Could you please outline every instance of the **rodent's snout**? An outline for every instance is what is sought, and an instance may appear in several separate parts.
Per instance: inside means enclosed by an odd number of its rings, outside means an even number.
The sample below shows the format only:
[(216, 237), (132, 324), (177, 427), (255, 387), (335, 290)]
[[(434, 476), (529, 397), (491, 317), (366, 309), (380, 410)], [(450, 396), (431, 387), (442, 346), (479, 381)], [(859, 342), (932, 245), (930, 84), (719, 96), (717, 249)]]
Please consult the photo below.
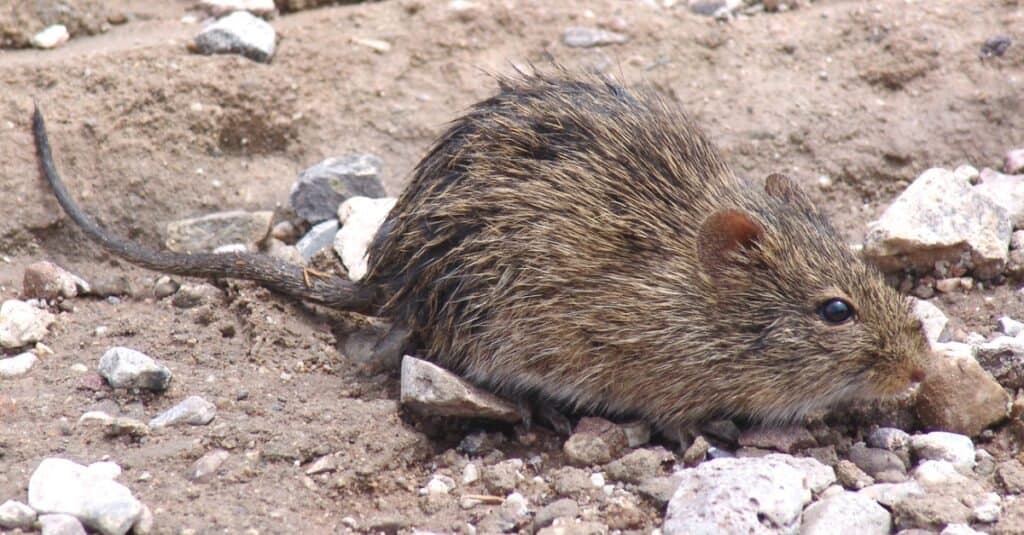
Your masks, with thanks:
[(923, 367), (917, 367), (912, 370), (909, 377), (911, 382), (915, 386), (923, 382), (927, 378), (927, 373)]

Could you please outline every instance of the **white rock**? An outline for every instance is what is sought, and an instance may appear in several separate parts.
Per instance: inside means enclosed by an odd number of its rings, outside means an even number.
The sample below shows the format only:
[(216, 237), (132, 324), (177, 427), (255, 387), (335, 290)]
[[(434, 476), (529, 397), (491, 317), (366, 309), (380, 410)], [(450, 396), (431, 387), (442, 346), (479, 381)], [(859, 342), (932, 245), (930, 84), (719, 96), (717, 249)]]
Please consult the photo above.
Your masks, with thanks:
[(890, 508), (899, 502), (910, 497), (919, 496), (923, 496), (925, 491), (921, 484), (916, 481), (909, 481), (901, 483), (882, 483), (871, 485), (857, 492), (883, 505)]
[(970, 438), (960, 434), (944, 432), (933, 432), (921, 435), (915, 435), (911, 437), (911, 451), (919, 458), (929, 460), (949, 461), (956, 468), (966, 473), (973, 469), (975, 462), (975, 450), (974, 445)]
[(471, 463), (467, 463), (463, 470), (463, 476), (462, 478), (463, 484), (468, 485), (473, 483), (479, 480), (480, 475), (479, 471), (479, 467), (474, 463), (470, 462)]
[(837, 533), (855, 533), (861, 535), (869, 535), (873, 534), (888, 535), (892, 529), (892, 519), (890, 513), (876, 502), (862, 494), (851, 492), (844, 492), (809, 505), (804, 512), (800, 531), (800, 535), (829, 535)]
[(330, 157), (302, 171), (291, 189), (288, 200), (298, 216), (314, 224), (337, 217), (339, 207), (346, 200), (353, 197), (382, 198), (386, 197), (386, 192), (380, 178), (383, 163), (376, 155), (365, 153), (353, 153), (338, 157)]
[(1001, 332), (1006, 335), (1014, 338), (1024, 332), (1024, 323), (1013, 319), (1007, 316), (1003, 316), (998, 319), (998, 325)]
[(48, 311), (37, 308), (26, 302), (12, 299), (4, 302), (0, 307), (0, 347), (9, 348), (17, 348), (40, 341), (46, 334), (50, 325), (55, 321), (56, 317)]
[(885, 271), (896, 271), (910, 266), (929, 272), (937, 261), (959, 262), (962, 251), (970, 251), (975, 274), (981, 278), (991, 278), (1001, 271), (1007, 260), (1011, 226), (1006, 210), (974, 190), (965, 178), (945, 169), (933, 168), (923, 173), (887, 208), (880, 219), (869, 224), (864, 249), (865, 255), (875, 261)]
[(427, 414), (445, 416), (482, 418), (510, 422), (518, 422), (521, 418), (520, 413), (513, 405), (489, 392), (480, 389), (461, 378), (434, 364), (409, 356), (404, 356), (401, 365), (401, 386), (400, 399), (402, 404)]
[(39, 516), (38, 520), (41, 528), (42, 535), (87, 535), (82, 523), (74, 516), (66, 514), (45, 514)]
[(452, 491), (456, 486), (454, 481), (451, 477), (440, 474), (434, 474), (431, 479), (421, 490), (421, 494), (430, 495), (445, 495)]
[(911, 475), (922, 487), (929, 488), (937, 488), (967, 484), (968, 478), (956, 469), (954, 465), (948, 461), (940, 460), (926, 460), (913, 469)]
[(19, 529), (26, 530), (31, 528), (36, 518), (36, 512), (32, 508), (25, 504), (14, 500), (8, 500), (0, 505), (0, 528), (9, 529)]
[(985, 532), (975, 530), (966, 524), (955, 524), (948, 524), (940, 533), (940, 535), (985, 535)]
[(801, 512), (812, 496), (811, 486), (805, 473), (786, 462), (789, 455), (769, 455), (761, 458), (731, 458), (715, 459), (676, 473), (680, 482), (668, 505), (662, 532), (666, 535), (736, 533), (796, 533), (800, 525)]
[(523, 516), (529, 513), (529, 505), (527, 500), (521, 493), (513, 492), (506, 497), (501, 507), (506, 511), (515, 517)]
[(196, 46), (202, 54), (239, 54), (259, 62), (269, 62), (274, 54), (276, 46), (276, 32), (270, 24), (258, 17), (244, 11), (237, 11), (224, 17), (205, 27), (195, 39)]
[(932, 302), (912, 297), (914, 305), (913, 312), (922, 322), (925, 334), (928, 340), (932, 344), (937, 343), (948, 322), (948, 318), (941, 309)]
[(68, 30), (63, 24), (56, 24), (48, 27), (34, 35), (29, 42), (35, 47), (43, 49), (51, 49), (66, 43), (70, 37)]
[(116, 388), (139, 388), (157, 392), (165, 391), (173, 376), (168, 368), (158, 363), (150, 357), (138, 351), (123, 347), (113, 347), (106, 351), (99, 361), (98, 373), (108, 381), (110, 385)]
[(272, 14), (277, 10), (273, 0), (200, 0), (198, 7), (217, 17), (237, 11), (246, 11), (258, 16), (267, 16)]
[(199, 396), (191, 396), (149, 421), (149, 427), (154, 429), (181, 424), (196, 425), (205, 425), (211, 422), (216, 414), (216, 406)]
[(975, 521), (985, 523), (993, 523), (999, 520), (1002, 508), (1001, 505), (1001, 499), (999, 495), (995, 493), (986, 493), (983, 497), (972, 509), (972, 516)]
[(338, 219), (342, 225), (335, 238), (334, 247), (346, 268), (350, 279), (356, 281), (362, 279), (368, 270), (366, 252), (377, 232), (396, 202), (396, 198), (386, 198), (372, 199), (365, 197), (352, 197), (343, 202), (338, 210)]
[(562, 35), (562, 41), (566, 46), (574, 48), (585, 48), (623, 43), (627, 42), (630, 39), (625, 35), (597, 28), (585, 27), (570, 27), (565, 29)]
[(1006, 175), (985, 167), (981, 172), (978, 184), (974, 186), (973, 190), (1004, 209), (1007, 213), (1013, 226), (1019, 228), (1024, 227), (1024, 175)]
[(12, 357), (0, 359), (0, 378), (11, 378), (23, 375), (29, 371), (39, 359), (32, 352), (26, 352)]
[(1024, 172), (1024, 148), (1017, 148), (1007, 152), (1004, 158), (1003, 170), (1005, 173), (1012, 174)]
[(129, 489), (109, 477), (114, 472), (104, 465), (92, 469), (62, 458), (47, 458), (42, 461), (29, 479), (29, 505), (40, 513), (62, 513), (74, 516), (84, 524), (106, 535), (122, 535), (130, 529), (142, 512), (142, 504), (133, 497)]

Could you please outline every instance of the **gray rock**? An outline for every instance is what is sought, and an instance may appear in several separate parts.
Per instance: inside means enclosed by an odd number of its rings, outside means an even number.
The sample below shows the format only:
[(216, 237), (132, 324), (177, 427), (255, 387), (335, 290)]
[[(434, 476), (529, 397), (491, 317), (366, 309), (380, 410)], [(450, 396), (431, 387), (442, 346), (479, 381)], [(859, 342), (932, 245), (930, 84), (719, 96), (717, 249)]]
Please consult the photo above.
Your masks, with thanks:
[(512, 404), (490, 393), (477, 388), (461, 378), (434, 364), (409, 356), (404, 356), (402, 360), (401, 373), (401, 388), (400, 399), (402, 404), (428, 415), (482, 418), (515, 423), (520, 420), (520, 413)]
[(320, 251), (333, 245), (339, 226), (337, 219), (330, 219), (317, 224), (301, 239), (297, 242), (295, 246), (302, 258), (308, 261)]
[(23, 277), (23, 293), (25, 297), (51, 300), (59, 298), (72, 298), (82, 294), (87, 294), (91, 291), (90, 286), (86, 281), (51, 262), (41, 260), (26, 267)]
[(912, 496), (898, 502), (893, 507), (893, 516), (897, 529), (909, 529), (913, 528), (926, 529), (939, 529), (949, 524), (957, 523), (968, 524), (971, 514), (971, 510), (955, 497), (946, 495), (935, 495), (927, 494), (923, 496)]
[(923, 427), (948, 431), (974, 437), (988, 427), (1005, 419), (1009, 413), (1010, 398), (1001, 385), (971, 356), (961, 354), (957, 349), (961, 344), (935, 344), (932, 349), (936, 355), (926, 377), (917, 394), (914, 408)]
[(9, 529), (18, 529), (27, 530), (32, 527), (36, 519), (36, 512), (32, 508), (25, 504), (14, 500), (8, 500), (0, 505), (0, 528)]
[(882, 474), (888, 472), (893, 472), (906, 475), (906, 466), (899, 456), (888, 450), (876, 448), (869, 448), (861, 444), (856, 444), (850, 448), (848, 454), (849, 460), (866, 473), (875, 479), (879, 479)]
[(575, 501), (567, 498), (562, 498), (551, 503), (538, 510), (534, 518), (534, 527), (541, 528), (548, 526), (557, 518), (570, 517), (575, 517), (579, 512), (579, 506)]
[(523, 461), (519, 459), (509, 459), (484, 468), (482, 476), (482, 481), (484, 485), (490, 492), (501, 495), (505, 495), (514, 491), (519, 483), (526, 478), (522, 473), (524, 465)]
[(113, 347), (106, 351), (99, 361), (98, 373), (112, 386), (116, 388), (136, 388), (159, 392), (166, 390), (172, 379), (172, 374), (168, 368), (158, 363), (150, 357), (138, 351), (123, 347)]
[(884, 535), (891, 533), (892, 519), (889, 512), (872, 499), (854, 492), (844, 492), (809, 505), (804, 512), (800, 531), (800, 535), (829, 535), (837, 533), (855, 533), (861, 535), (879, 534)]
[(638, 487), (638, 493), (643, 496), (651, 500), (660, 508), (665, 507), (680, 484), (681, 477), (677, 475), (671, 476), (661, 476), (651, 478), (641, 483)]
[(34, 365), (38, 361), (38, 357), (34, 354), (30, 352), (26, 352), (15, 356), (7, 358), (0, 358), (0, 378), (14, 378), (26, 374)]
[(631, 483), (639, 483), (664, 473), (664, 468), (674, 462), (675, 458), (670, 452), (660, 447), (636, 450), (612, 462), (605, 467), (605, 471), (611, 479)]
[(880, 427), (869, 434), (866, 441), (868, 445), (874, 448), (880, 448), (892, 451), (907, 448), (910, 443), (910, 435), (904, 431), (899, 429), (888, 427)]
[(40, 341), (46, 334), (50, 325), (56, 320), (56, 316), (49, 312), (36, 307), (24, 301), (12, 299), (5, 301), (0, 306), (0, 347), (7, 348), (17, 348)]
[(732, 420), (714, 420), (703, 425), (701, 429), (706, 435), (729, 444), (736, 444), (739, 436), (741, 432)]
[(220, 449), (215, 449), (205, 454), (194, 462), (190, 468), (187, 475), (189, 480), (197, 482), (204, 482), (209, 480), (226, 460), (231, 455), (226, 450)]
[(643, 421), (636, 421), (620, 425), (626, 437), (628, 447), (633, 448), (639, 447), (649, 443), (651, 436), (651, 425)]
[(1018, 148), (1007, 152), (1004, 159), (1003, 171), (1008, 174), (1014, 174), (1024, 172), (1024, 148)]
[[(1006, 387), (1016, 389), (1024, 387), (1024, 337), (1004, 336), (999, 336), (991, 340), (976, 346), (975, 351), (976, 358), (981, 367), (993, 375), (1000, 384)], [(1008, 328), (1011, 332), (1016, 329), (1007, 322)], [(1004, 320), (1009, 318), (1002, 318), (1000, 322)]]
[(925, 490), (919, 482), (915, 481), (908, 481), (901, 483), (878, 483), (861, 489), (858, 493), (863, 495), (891, 509), (897, 503), (912, 496), (921, 496), (925, 495)]
[(152, 419), (148, 424), (151, 429), (155, 429), (182, 424), (198, 426), (210, 423), (216, 415), (216, 406), (199, 396), (190, 396), (178, 404)]
[(225, 296), (224, 292), (218, 288), (208, 283), (185, 283), (178, 288), (172, 299), (172, 303), (175, 307), (185, 309), (192, 308), (209, 303), (217, 303), (223, 300)]
[(681, 483), (670, 500), (663, 528), (665, 535), (681, 534), (754, 533), (794, 533), (799, 529), (802, 509), (811, 500), (813, 484), (806, 472), (794, 467), (794, 460), (816, 462), (812, 459), (796, 459), (789, 456), (772, 454), (765, 457), (738, 459), (716, 459), (679, 472)]
[(141, 515), (142, 504), (133, 497), (129, 489), (114, 480), (120, 469), (112, 463), (95, 463), (86, 467), (62, 458), (45, 458), (29, 479), (29, 505), (41, 514), (48, 513), (62, 513), (72, 515), (87, 526), (106, 535), (124, 535)]
[[(1007, 316), (1002, 316), (997, 321), (1000, 332), (1010, 337), (1015, 337), (1024, 332), (1024, 323), (1021, 322)], [(1022, 231), (1015, 231), (1014, 234), (1015, 235)]]
[(847, 460), (840, 460), (834, 467), (837, 478), (844, 487), (854, 490), (859, 490), (874, 484), (873, 478), (867, 474), (855, 464)]
[(350, 154), (339, 158), (328, 158), (301, 172), (292, 187), (289, 198), (290, 203), (297, 215), (314, 224), (335, 218), (341, 204), (348, 199), (354, 197), (382, 198), (387, 195), (380, 178), (382, 160), (371, 154)]
[(594, 488), (593, 484), (590, 479), (589, 473), (581, 469), (569, 466), (567, 466), (554, 470), (551, 474), (551, 484), (558, 496), (575, 496), (584, 494)]
[(978, 184), (972, 189), (1005, 210), (1013, 227), (1020, 228), (1024, 227), (1024, 175), (1006, 175), (985, 167), (981, 172)]
[(630, 39), (626, 36), (618, 33), (591, 27), (570, 27), (565, 29), (562, 35), (562, 41), (566, 46), (576, 48), (585, 48), (624, 43)]
[(596, 435), (588, 433), (575, 433), (564, 442), (563, 450), (571, 463), (579, 466), (598, 465), (608, 463), (612, 458), (610, 447), (602, 438)]
[(865, 255), (885, 271), (897, 271), (908, 268), (914, 268), (926, 272), (931, 271), (938, 260), (960, 265), (961, 253), (970, 253), (970, 263), (977, 278), (988, 279), (1000, 273), (1007, 260), (1011, 227), (1007, 211), (973, 189), (967, 178), (945, 169), (933, 168), (923, 173), (888, 207), (879, 220), (869, 224), (864, 249)]
[(210, 252), (225, 245), (244, 243), (248, 249), (255, 250), (257, 245), (268, 235), (273, 212), (269, 211), (250, 212), (238, 210), (215, 213), (169, 223), (167, 227), (167, 249), (178, 252)]
[(1001, 499), (999, 495), (995, 493), (989, 492), (980, 497), (976, 502), (972, 504), (972, 520), (983, 523), (993, 523), (998, 521), (1001, 513)]
[(996, 479), (1006, 492), (1012, 494), (1020, 494), (1024, 493), (1024, 465), (1019, 461), (1015, 459), (1010, 460), (999, 463), (996, 469)]
[(948, 318), (939, 307), (928, 301), (911, 297), (914, 303), (913, 313), (921, 320), (926, 337), (932, 344), (938, 342), (943, 333), (948, 322)]
[(696, 14), (718, 18), (725, 18), (738, 8), (744, 4), (741, 0), (689, 0), (688, 4), (691, 11)]
[(54, 24), (35, 34), (30, 40), (30, 44), (36, 48), (45, 49), (50, 49), (55, 48), (65, 43), (69, 40), (70, 36), (68, 29), (62, 24)]
[(342, 225), (335, 237), (334, 248), (347, 270), (350, 280), (360, 281), (367, 271), (366, 251), (389, 212), (395, 205), (396, 199), (392, 198), (371, 199), (364, 197), (353, 197), (343, 202), (338, 211), (338, 218)]
[(276, 46), (276, 33), (273, 27), (265, 21), (247, 12), (238, 11), (222, 18), (205, 27), (195, 39), (196, 50), (203, 54), (238, 54), (259, 62), (269, 62), (274, 54)]
[(100, 275), (94, 279), (91, 285), (91, 293), (99, 297), (124, 296), (134, 295), (131, 282), (125, 275), (112, 273), (108, 273)]
[(609, 452), (612, 458), (617, 458), (627, 448), (627, 439), (624, 430), (617, 424), (603, 418), (591, 416), (587, 416), (580, 419), (574, 430), (574, 434), (588, 434), (596, 436), (603, 440), (608, 447)]
[(757, 427), (743, 431), (738, 438), (739, 446), (772, 449), (785, 453), (791, 453), (796, 450), (817, 446), (817, 441), (806, 428), (799, 426), (790, 426), (786, 427)]
[(944, 432), (932, 432), (921, 435), (915, 435), (911, 437), (911, 450), (919, 459), (949, 461), (958, 469), (968, 474), (975, 464), (975, 450), (974, 445), (970, 438), (959, 434)]
[(76, 517), (66, 514), (45, 514), (38, 517), (42, 535), (87, 535), (82, 523)]

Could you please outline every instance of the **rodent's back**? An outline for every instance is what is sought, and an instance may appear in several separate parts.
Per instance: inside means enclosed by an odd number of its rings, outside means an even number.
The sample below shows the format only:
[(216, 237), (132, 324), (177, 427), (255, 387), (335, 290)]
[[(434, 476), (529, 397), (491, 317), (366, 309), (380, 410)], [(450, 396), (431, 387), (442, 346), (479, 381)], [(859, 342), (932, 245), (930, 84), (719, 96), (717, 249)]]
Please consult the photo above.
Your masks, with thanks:
[[(510, 393), (531, 392), (586, 408), (636, 413), (664, 423), (684, 423), (715, 415), (741, 415), (773, 421), (791, 420), (814, 408), (855, 396), (892, 395), (919, 378), (925, 351), (923, 336), (905, 301), (847, 249), (835, 231), (791, 180), (773, 175), (764, 186), (737, 179), (705, 136), (682, 113), (649, 93), (634, 93), (604, 79), (560, 75), (503, 79), (500, 94), (477, 105), (450, 127), (419, 166), (370, 250), (367, 283), (379, 285), (390, 298), (383, 311), (416, 332), (427, 355), (481, 383)], [(850, 319), (838, 320), (836, 299), (849, 306)]]

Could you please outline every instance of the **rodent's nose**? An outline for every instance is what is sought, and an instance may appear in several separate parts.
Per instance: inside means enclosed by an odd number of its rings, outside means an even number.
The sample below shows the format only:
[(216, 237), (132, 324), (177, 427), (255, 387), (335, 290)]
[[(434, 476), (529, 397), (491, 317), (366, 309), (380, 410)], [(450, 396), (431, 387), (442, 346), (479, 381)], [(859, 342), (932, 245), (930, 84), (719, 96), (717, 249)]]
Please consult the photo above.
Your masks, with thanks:
[(911, 371), (910, 376), (910, 380), (914, 383), (922, 383), (925, 379), (927, 375), (923, 368), (916, 368)]

